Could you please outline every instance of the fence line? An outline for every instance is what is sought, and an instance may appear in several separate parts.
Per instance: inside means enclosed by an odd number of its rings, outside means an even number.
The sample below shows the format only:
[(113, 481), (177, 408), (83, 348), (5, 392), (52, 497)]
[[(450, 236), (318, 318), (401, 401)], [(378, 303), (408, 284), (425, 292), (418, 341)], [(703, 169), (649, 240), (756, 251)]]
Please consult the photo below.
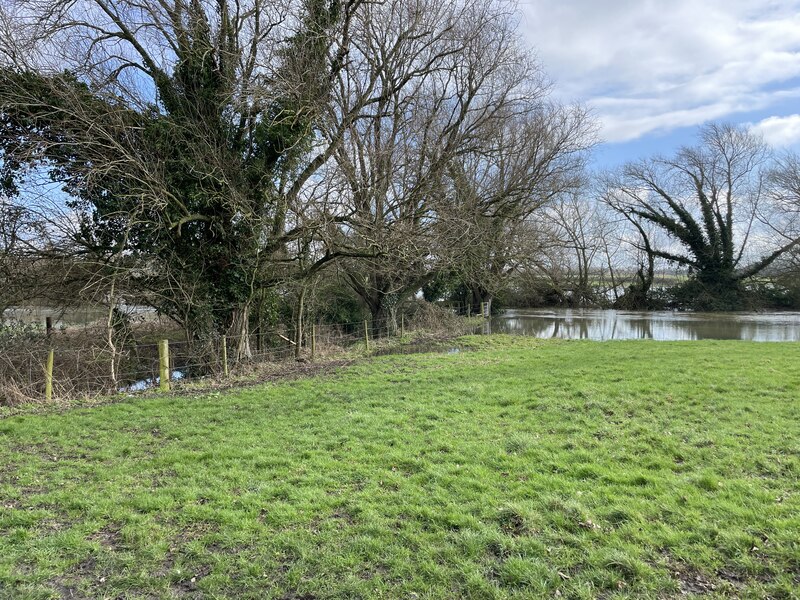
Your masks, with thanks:
[[(244, 373), (261, 365), (286, 363), (296, 359), (303, 362), (344, 355), (355, 351), (369, 353), (386, 345), (387, 339), (397, 339), (425, 331), (425, 325), (401, 313), (397, 319), (363, 320), (345, 323), (309, 322), (298, 335), (296, 326), (281, 325), (257, 331), (244, 336), (226, 335), (206, 340), (169, 339), (166, 357), (160, 341), (156, 343), (120, 343), (120, 347), (96, 344), (98, 338), (77, 341), (87, 343), (74, 347), (76, 340), (51, 331), (24, 350), (0, 351), (0, 404), (54, 398), (86, 397), (121, 392), (133, 392), (156, 388), (166, 389), (168, 384), (211, 377), (216, 378)], [(481, 314), (483, 307), (476, 311), (470, 306), (450, 304), (440, 311), (437, 326), (460, 327), (456, 315)]]

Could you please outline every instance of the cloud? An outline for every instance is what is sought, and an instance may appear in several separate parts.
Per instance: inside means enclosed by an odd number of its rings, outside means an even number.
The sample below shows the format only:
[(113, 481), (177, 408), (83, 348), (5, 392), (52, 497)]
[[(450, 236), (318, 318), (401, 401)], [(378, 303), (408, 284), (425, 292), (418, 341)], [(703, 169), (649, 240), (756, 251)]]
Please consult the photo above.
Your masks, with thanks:
[(633, 140), (652, 133), (666, 133), (678, 128), (690, 127), (714, 120), (730, 120), (732, 115), (758, 110), (766, 109), (776, 101), (791, 98), (800, 98), (800, 87), (772, 92), (758, 92), (722, 95), (718, 98), (711, 96), (704, 102), (693, 103), (676, 101), (674, 97), (656, 98), (639, 98), (599, 97), (591, 101), (602, 121), (603, 135), (607, 141), (624, 141)]
[(776, 147), (788, 147), (800, 144), (800, 114), (794, 114), (782, 117), (776, 116), (769, 117), (751, 126), (754, 131), (761, 134), (768, 143)]
[(570, 100), (583, 100), (593, 106), (603, 125), (603, 137), (608, 141), (632, 140), (653, 132), (663, 132), (749, 111), (766, 109), (795, 90), (800, 76), (800, 0), (770, 0), (754, 3), (750, 0), (675, 0), (669, 4), (652, 0), (578, 0), (556, 3), (545, 0), (530, 0), (523, 5), (525, 16), (522, 27), (545, 68), (557, 82), (557, 93)]

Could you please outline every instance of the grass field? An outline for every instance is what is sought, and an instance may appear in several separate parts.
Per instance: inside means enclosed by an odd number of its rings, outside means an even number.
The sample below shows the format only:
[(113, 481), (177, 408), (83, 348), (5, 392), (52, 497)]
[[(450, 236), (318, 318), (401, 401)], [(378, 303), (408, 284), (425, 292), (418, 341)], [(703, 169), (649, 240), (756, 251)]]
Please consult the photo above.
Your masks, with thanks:
[(462, 352), (380, 357), (323, 376), (195, 397), (138, 399), (96, 407), (13, 416), (0, 420), (0, 598), (552, 598), (671, 598), (684, 594), (744, 598), (797, 598), (800, 590), (800, 345), (735, 342), (574, 342), (472, 337), (456, 341)]

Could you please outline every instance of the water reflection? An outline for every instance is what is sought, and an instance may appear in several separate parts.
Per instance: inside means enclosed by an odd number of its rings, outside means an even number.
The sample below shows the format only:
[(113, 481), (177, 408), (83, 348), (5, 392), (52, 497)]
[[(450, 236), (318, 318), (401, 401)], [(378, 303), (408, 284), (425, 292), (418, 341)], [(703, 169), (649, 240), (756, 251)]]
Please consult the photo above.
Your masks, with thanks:
[(545, 310), (508, 310), (483, 324), (481, 333), (506, 333), (548, 338), (603, 340), (624, 339), (688, 340), (718, 339), (785, 342), (800, 341), (800, 312), (764, 313), (702, 313), (642, 312), (586, 309), (549, 309)]

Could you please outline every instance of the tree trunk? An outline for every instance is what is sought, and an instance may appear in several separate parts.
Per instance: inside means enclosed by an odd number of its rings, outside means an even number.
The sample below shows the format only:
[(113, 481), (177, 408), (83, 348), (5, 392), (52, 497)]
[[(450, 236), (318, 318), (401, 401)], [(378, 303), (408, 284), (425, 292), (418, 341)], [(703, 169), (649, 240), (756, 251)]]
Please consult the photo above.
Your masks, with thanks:
[(115, 293), (116, 285), (116, 276), (112, 280), (111, 289), (109, 296), (109, 304), (107, 320), (107, 342), (110, 352), (110, 376), (113, 389), (117, 390), (118, 384), (117, 361), (117, 348), (115, 343), (114, 316), (116, 305)]
[(398, 328), (397, 315), (399, 306), (401, 302), (401, 296), (397, 293), (391, 293), (384, 296), (382, 300), (382, 310), (388, 336), (393, 336), (397, 334)]
[(651, 303), (650, 296), (650, 291), (654, 276), (653, 263), (651, 259), (646, 272), (641, 264), (636, 275), (636, 279), (614, 303), (614, 308), (626, 310), (640, 310), (647, 309)]
[(252, 359), (253, 354), (250, 346), (249, 333), (249, 322), (250, 304), (247, 302), (233, 309), (231, 317), (231, 324), (229, 330), (229, 336), (235, 340), (233, 357), (236, 362)]
[(477, 285), (470, 286), (469, 300), (470, 308), (469, 312), (472, 314), (479, 314), (481, 310), (482, 295), (480, 290)]
[(650, 243), (649, 237), (644, 229), (635, 221), (631, 221), (638, 230), (642, 238), (647, 262), (647, 270), (644, 269), (644, 265), (640, 263), (637, 273), (638, 280), (631, 284), (613, 304), (614, 308), (633, 310), (647, 309), (651, 303), (650, 292), (654, 279), (655, 254)]
[(397, 314), (401, 301), (401, 296), (396, 293), (387, 293), (377, 292), (372, 298), (367, 301), (372, 319), (372, 333), (375, 338), (379, 337), (381, 332), (384, 328), (389, 336), (395, 335), (398, 330)]
[(483, 317), (482, 309), (484, 303), (488, 304), (489, 315), (491, 315), (491, 307), (493, 299), (492, 295), (483, 287), (477, 284), (471, 285), (472, 304), (475, 308), (475, 314), (479, 314)]
[(397, 335), (398, 329), (398, 325), (397, 316), (399, 304), (394, 303), (388, 307), (387, 334), (391, 336)]
[(296, 312), (295, 346), (294, 353), (296, 359), (300, 357), (302, 348), (303, 333), (304, 327), (304, 302), (306, 294), (306, 287), (303, 286), (298, 297)]
[(381, 329), (384, 323), (390, 321), (389, 309), (384, 305), (383, 301), (378, 304), (370, 307), (371, 321), (371, 333), (374, 339), (380, 338)]

